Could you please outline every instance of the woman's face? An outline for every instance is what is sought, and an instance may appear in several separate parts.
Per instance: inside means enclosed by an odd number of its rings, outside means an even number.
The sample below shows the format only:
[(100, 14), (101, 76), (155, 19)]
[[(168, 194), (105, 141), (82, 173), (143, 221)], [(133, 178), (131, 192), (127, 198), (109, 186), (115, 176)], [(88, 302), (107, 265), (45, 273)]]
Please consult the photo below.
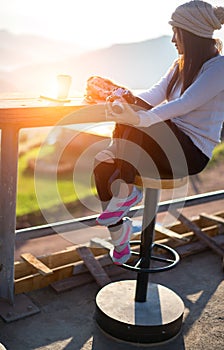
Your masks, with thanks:
[(173, 27), (173, 32), (172, 43), (174, 43), (176, 48), (177, 48), (177, 50), (179, 54), (183, 54), (183, 46), (181, 38), (181, 31), (179, 30), (175, 27)]

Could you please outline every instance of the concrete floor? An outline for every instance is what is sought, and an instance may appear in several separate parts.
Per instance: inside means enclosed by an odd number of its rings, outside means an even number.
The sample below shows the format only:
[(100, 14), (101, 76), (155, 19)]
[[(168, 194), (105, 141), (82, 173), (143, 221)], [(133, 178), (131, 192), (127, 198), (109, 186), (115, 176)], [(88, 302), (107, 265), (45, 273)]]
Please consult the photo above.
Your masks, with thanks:
[[(167, 342), (155, 345), (143, 345), (124, 342), (111, 337), (101, 331), (94, 319), (95, 307), (95, 298), (99, 288), (95, 282), (58, 295), (49, 287), (26, 294), (41, 311), (35, 315), (9, 323), (6, 323), (0, 319), (0, 342), (9, 350), (91, 350), (133, 350), (137, 349), (166, 350), (224, 350), (224, 289), (223, 274), (220, 257), (209, 251), (185, 258), (172, 270), (155, 274), (150, 277), (150, 282), (159, 283), (171, 289), (179, 295), (183, 301), (185, 306), (183, 325), (181, 333), (175, 338)], [(135, 279), (135, 274), (124, 271), (118, 279)]]
[[(172, 270), (151, 275), (150, 282), (159, 283), (169, 288), (179, 295), (183, 301), (185, 306), (182, 330), (180, 334), (170, 341), (155, 345), (151, 344), (147, 345), (128, 343), (111, 337), (104, 333), (95, 322), (94, 315), (96, 306), (95, 301), (99, 288), (96, 283), (91, 283), (64, 293), (58, 294), (50, 287), (27, 293), (28, 298), (39, 308), (40, 312), (34, 315), (9, 323), (0, 318), (0, 341), (7, 350), (109, 350), (135, 350), (139, 349), (166, 350), (224, 350), (224, 283), (223, 279), (224, 275), (221, 264), (221, 257), (208, 250), (202, 253), (185, 258)], [(37, 256), (64, 249), (75, 242), (69, 242), (59, 235), (53, 235), (26, 241), (18, 240), (16, 248), (16, 258), (19, 258), (22, 252), (29, 252)], [(184, 208), (185, 215), (191, 217), (203, 212), (214, 213), (223, 210), (224, 200), (201, 206)], [(136, 274), (121, 269), (121, 274), (113, 280), (136, 279)], [(86, 235), (82, 236), (82, 242), (78, 239), (76, 245), (91, 239), (92, 232), (85, 230)], [(103, 237), (109, 234), (103, 229), (96, 232)], [(76, 235), (79, 239), (82, 235)], [(94, 231), (93, 237), (97, 236)]]

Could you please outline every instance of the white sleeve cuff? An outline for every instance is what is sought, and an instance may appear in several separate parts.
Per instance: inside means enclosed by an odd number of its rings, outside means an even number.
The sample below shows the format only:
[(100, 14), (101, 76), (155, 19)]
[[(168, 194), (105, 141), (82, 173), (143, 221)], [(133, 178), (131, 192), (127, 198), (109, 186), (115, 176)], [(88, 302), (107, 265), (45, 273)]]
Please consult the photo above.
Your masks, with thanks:
[(148, 127), (159, 122), (161, 122), (161, 118), (153, 112), (151, 111), (139, 111), (138, 113), (137, 111), (139, 118), (139, 123), (135, 126), (142, 127)]

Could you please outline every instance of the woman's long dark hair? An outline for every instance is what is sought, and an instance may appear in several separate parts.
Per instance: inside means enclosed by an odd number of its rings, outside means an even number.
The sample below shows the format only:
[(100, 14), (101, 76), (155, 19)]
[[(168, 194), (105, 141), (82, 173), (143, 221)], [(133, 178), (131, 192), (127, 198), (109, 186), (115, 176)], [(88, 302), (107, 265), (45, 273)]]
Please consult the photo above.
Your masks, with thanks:
[[(203, 38), (196, 35), (180, 28), (176, 28), (178, 37), (181, 38), (181, 42), (183, 46), (183, 54), (179, 58), (176, 64), (173, 68), (174, 69), (174, 73), (170, 82), (167, 88), (167, 99), (169, 99), (170, 94), (175, 87), (178, 82), (182, 85), (181, 92), (182, 93), (190, 86), (196, 77), (203, 64), (208, 60), (217, 55), (222, 50), (222, 45), (221, 41), (210, 38)], [(214, 51), (214, 47), (216, 48), (216, 52)]]

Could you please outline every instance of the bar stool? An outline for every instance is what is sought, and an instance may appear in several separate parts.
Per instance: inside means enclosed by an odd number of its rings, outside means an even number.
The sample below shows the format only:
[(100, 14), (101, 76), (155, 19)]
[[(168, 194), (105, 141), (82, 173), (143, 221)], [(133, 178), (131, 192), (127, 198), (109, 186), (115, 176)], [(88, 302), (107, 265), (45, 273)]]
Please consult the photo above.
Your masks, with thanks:
[[(139, 244), (140, 248), (139, 252), (131, 251), (133, 258), (138, 257), (133, 262), (123, 264), (121, 267), (137, 273), (137, 280), (128, 280), (113, 282), (103, 287), (98, 293), (96, 299), (96, 308), (95, 319), (99, 326), (107, 333), (119, 339), (126, 341), (138, 343), (155, 343), (164, 341), (172, 338), (180, 332), (181, 328), (184, 309), (184, 305), (181, 299), (176, 293), (164, 286), (154, 283), (148, 283), (149, 274), (165, 271), (176, 266), (179, 261), (179, 256), (175, 250), (165, 245), (153, 242), (159, 193), (161, 189), (172, 189), (184, 186), (187, 182), (187, 177), (175, 179), (159, 179), (136, 177), (136, 184), (144, 187), (145, 191), (144, 208), (141, 237), (141, 241), (131, 241), (131, 246)], [(157, 249), (166, 252), (164, 256), (154, 254)], [(151, 261), (159, 262), (159, 266), (151, 266)]]

